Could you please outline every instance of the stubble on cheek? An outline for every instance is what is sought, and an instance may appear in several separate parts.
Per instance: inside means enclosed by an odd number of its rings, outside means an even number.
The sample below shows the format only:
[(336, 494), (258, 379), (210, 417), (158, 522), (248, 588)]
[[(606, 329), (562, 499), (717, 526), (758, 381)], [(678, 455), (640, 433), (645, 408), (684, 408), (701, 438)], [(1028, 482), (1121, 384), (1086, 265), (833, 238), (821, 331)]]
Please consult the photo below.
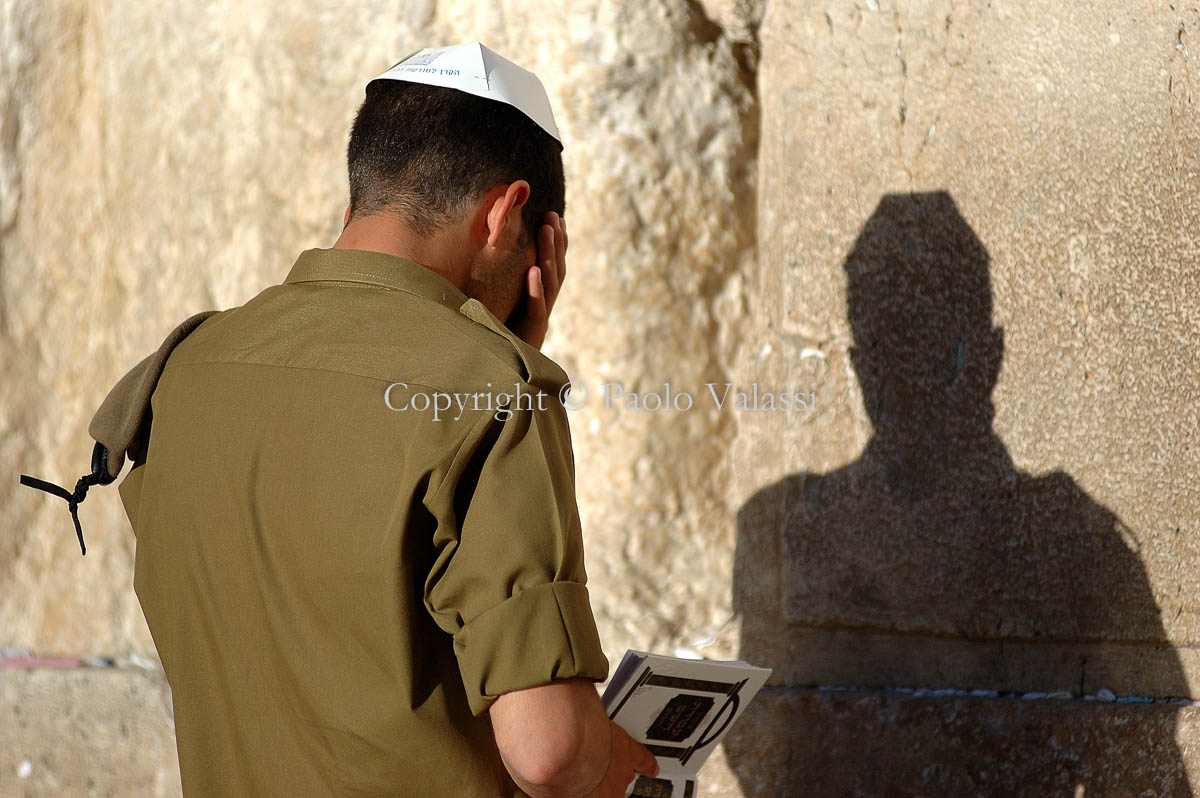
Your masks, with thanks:
[(533, 263), (528, 261), (527, 251), (519, 250), (491, 269), (481, 268), (473, 268), (463, 289), (466, 295), (476, 299), (493, 311), (501, 321), (506, 321), (508, 316), (521, 307), (525, 294), (525, 273)]

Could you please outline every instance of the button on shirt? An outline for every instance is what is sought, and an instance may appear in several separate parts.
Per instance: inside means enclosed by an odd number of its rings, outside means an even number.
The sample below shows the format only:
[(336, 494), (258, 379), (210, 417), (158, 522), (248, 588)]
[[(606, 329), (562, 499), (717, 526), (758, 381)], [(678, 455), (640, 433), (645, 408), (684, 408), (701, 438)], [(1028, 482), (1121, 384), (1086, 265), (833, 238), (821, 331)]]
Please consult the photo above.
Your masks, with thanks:
[(375, 252), (330, 249), (304, 251), (282, 284), (270, 287), (242, 306), (211, 315), (172, 351), (151, 397), (149, 446), (119, 486), (137, 540), (134, 585), (172, 690), (182, 781), (187, 796), (490, 796), (519, 794), (500, 761), (486, 709), (499, 694), (569, 677), (603, 679), (608, 673), (588, 599), (568, 423), (557, 392), (567, 379), (558, 366), (514, 336), (483, 307), (436, 273), (411, 261)]

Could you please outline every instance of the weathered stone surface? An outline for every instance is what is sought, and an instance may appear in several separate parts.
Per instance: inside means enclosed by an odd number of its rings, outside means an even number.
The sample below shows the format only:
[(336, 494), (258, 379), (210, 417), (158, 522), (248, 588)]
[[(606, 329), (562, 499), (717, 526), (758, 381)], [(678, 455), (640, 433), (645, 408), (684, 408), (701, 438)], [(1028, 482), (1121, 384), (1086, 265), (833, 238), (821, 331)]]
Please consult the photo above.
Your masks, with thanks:
[[(1196, 555), (1200, 497), (1194, 486), (1200, 379), (1190, 361), (1199, 323), (1196, 229), (1200, 222), (1200, 130), (1190, 44), (1200, 27), (1200, 6), (1108, 2), (1051, 10), (1039, 3), (900, 2), (800, 3), (769, 3), (761, 26), (758, 260), (750, 285), (751, 317), (732, 370), (739, 381), (815, 390), (816, 414), (741, 414), (732, 448), (739, 535), (733, 583), (744, 657), (775, 667), (774, 685), (851, 684), (1190, 695), (1197, 675)], [(899, 714), (879, 750), (818, 723), (833, 757), (879, 756), (872, 781), (831, 781), (811, 794), (877, 794), (895, 780), (897, 794), (1003, 794), (935, 773), (940, 741), (925, 720)], [(1145, 732), (1159, 762), (1178, 761), (1169, 710), (1153, 734), (1118, 723), (1096, 725), (1076, 765), (1100, 794), (1139, 794), (1130, 787), (1106, 791), (1102, 752), (1135, 769), (1137, 736)], [(772, 746), (801, 773), (827, 767), (793, 740), (806, 723), (793, 718), (754, 738), (764, 749), (730, 747), (729, 759), (749, 794), (784, 794), (797, 782), (755, 764)], [(1013, 724), (995, 731), (996, 749), (1018, 758), (1025, 740)], [(1031, 795), (1055, 793), (1011, 770), (995, 775)], [(961, 758), (981, 757), (999, 767), (982, 748), (968, 748)]]
[[(1006, 698), (924, 697), (874, 691), (844, 692), (775, 688), (760, 696), (731, 734), (728, 756), (741, 765), (741, 786), (731, 777), (722, 751), (704, 768), (703, 795), (765, 797), (919, 795), (971, 796), (1080, 795), (1141, 795), (1159, 797), (1185, 795), (1200, 782), (1195, 776), (1200, 710), (1196, 707)], [(180, 792), (168, 691), (160, 673), (137, 670), (8, 670), (0, 670), (0, 794), (8, 796), (178, 796)]]
[[(571, 270), (547, 348), (591, 394), (572, 418), (591, 581), (601, 632), (613, 660), (628, 646), (744, 657), (775, 668), (775, 686), (828, 683), (1190, 695), (1199, 672), (1200, 494), (1196, 484), (1200, 381), (1191, 361), (1200, 327), (1200, 133), (1195, 55), (1200, 3), (893, 0), (800, 3), (795, 0), (590, 0), (530, 10), (527, 4), (374, 0), (283, 5), (219, 2), (166, 7), (120, 0), (0, 0), (0, 457), (10, 472), (0, 486), (0, 643), (46, 652), (154, 653), (131, 588), (132, 541), (114, 490), (96, 489), (81, 510), (90, 553), (79, 559), (63, 503), (15, 484), (18, 471), (70, 482), (88, 467), (87, 420), (109, 386), (178, 320), (200, 309), (235, 305), (282, 277), (300, 249), (333, 242), (344, 203), (343, 142), (365, 79), (427, 42), (482, 40), (543, 76), (566, 141)], [(754, 767), (764, 757), (818, 768), (781, 713), (765, 709), (742, 724), (759, 732), (708, 767), (705, 794), (788, 794), (787, 767)], [(811, 394), (816, 411), (773, 412), (715, 405), (704, 384)], [(909, 726), (931, 758), (941, 751), (924, 711), (888, 715), (887, 745), (900, 745)], [(1089, 749), (1125, 757), (1142, 726), (1101, 722)], [(663, 396), (666, 385), (692, 399), (690, 411), (631, 409), (630, 394)], [(881, 755), (876, 784), (915, 773), (907, 760)], [(921, 789), (962, 783), (948, 770)], [(1181, 713), (1179, 757), (1193, 750)], [(1053, 772), (1093, 777), (1087, 763)], [(834, 773), (828, 795), (851, 788)]]
[[(1183, 341), (1198, 332), (1195, 226), (1200, 222), (1197, 119), (1182, 39), (1200, 19), (1194, 3), (1159, 14), (1133, 12), (1124, 2), (1043, 14), (1036, 4), (798, 4), (771, 3), (763, 26), (760, 218), (756, 296), (760, 337), (736, 362), (746, 380), (814, 383), (820, 409), (804, 419), (763, 413), (741, 418), (733, 451), (741, 511), (739, 597), (755, 639), (821, 628), (897, 635), (896, 650), (920, 651), (912, 636), (927, 636), (943, 652), (956, 642), (995, 663), (994, 679), (1021, 669), (1036, 683), (1038, 669), (1016, 662), (1040, 649), (1058, 658), (1056, 645), (1116, 642), (1132, 658), (1196, 640), (1195, 528), (1200, 499), (1188, 478), (1198, 462), (1192, 442), (1200, 384)], [(1145, 691), (1173, 695), (1189, 689), (1176, 658), (1140, 676)], [(906, 663), (873, 658), (881, 683), (905, 668), (927, 671), (916, 653)], [(1010, 641), (1015, 652), (998, 654), (975, 641)], [(961, 678), (947, 663), (944, 681)]]
[(706, 654), (733, 655), (728, 584), (736, 530), (723, 486), (730, 480), (724, 455), (732, 431), (727, 418), (710, 411), (633, 410), (626, 403), (632, 393), (666, 395), (665, 384), (693, 393), (723, 374), (722, 312), (741, 291), (741, 275), (753, 260), (753, 163), (757, 142), (750, 71), (737, 55), (746, 53), (692, 2), (573, 3), (529, 17), (521, 4), (502, 4), (502, 13), (447, 15), (452, 40), (483, 37), (501, 52), (532, 54), (531, 65), (548, 85), (566, 141), (567, 217), (571, 243), (569, 274), (547, 348), (590, 397), (572, 417), (580, 501), (588, 547), (588, 568), (602, 636), (614, 661), (629, 647), (663, 650), (707, 644)]
[(41, 796), (143, 796), (147, 798), (168, 798), (181, 794), (169, 691), (161, 672), (115, 668), (66, 670), (0, 669), (0, 794), (13, 798)]
[(1004, 698), (922, 698), (874, 692), (831, 692), (777, 688), (761, 696), (727, 743), (730, 758), (744, 766), (739, 773), (746, 798), (921, 796), (954, 796), (958, 798), (992, 798), (996, 796), (1155, 796), (1190, 796), (1200, 783), (1196, 776), (1196, 737), (1200, 730), (1200, 710), (1194, 707)]
[[(635, 412), (603, 407), (601, 381), (644, 392), (669, 382), (690, 392), (721, 376), (727, 337), (720, 327), (741, 314), (741, 275), (753, 261), (753, 168), (757, 143), (748, 27), (730, 36), (696, 3), (585, 2), (530, 11), (527, 5), (411, 2), (309, 3), (302, 8), (223, 2), (172, 8), (116, 0), (54, 3), (9, 2), (4, 10), (19, 24), (3, 30), (5, 137), (0, 245), (0, 353), (7, 395), (0, 416), (0, 446), (13, 478), (0, 486), (4, 555), (0, 564), (0, 643), (39, 650), (154, 654), (130, 584), (133, 545), (115, 491), (95, 488), (80, 511), (90, 553), (79, 559), (63, 502), (15, 485), (18, 470), (70, 483), (88, 466), (87, 419), (111, 384), (181, 318), (205, 308), (234, 306), (284, 275), (299, 250), (333, 242), (345, 200), (343, 142), (365, 81), (401, 55), (431, 42), (481, 39), (543, 76), (566, 141), (572, 276), (559, 303), (549, 349), (593, 394), (574, 421), (581, 502), (596, 612), (612, 660), (630, 646), (668, 651), (683, 645), (726, 656), (737, 651), (728, 586), (736, 531), (726, 491), (729, 423), (714, 412)], [(723, 19), (746, 18), (732, 6)]]
[[(572, 240), (571, 273), (552, 335), (551, 352), (594, 393), (575, 421), (581, 499), (601, 628), (615, 658), (630, 645), (674, 648), (708, 635), (728, 620), (734, 525), (723, 491), (691, 487), (722, 484), (724, 422), (712, 413), (641, 413), (602, 408), (600, 381), (643, 392), (669, 381), (690, 390), (719, 374), (716, 300), (752, 257), (752, 78), (719, 27), (689, 3), (583, 3), (530, 15), (520, 4), (479, 13), (472, 4), (373, 4), (348, 14), (337, 4), (309, 4), (303, 10), (216, 3), (173, 10), (120, 1), (82, 6), (62, 1), (39, 15), (29, 8), (27, 80), (17, 101), (21, 174), (31, 175), (4, 245), (5, 329), (0, 344), (15, 392), (3, 418), (6, 461), (35, 474), (71, 479), (87, 467), (86, 420), (109, 386), (180, 318), (204, 308), (233, 306), (283, 276), (299, 249), (333, 242), (344, 202), (343, 141), (365, 80), (424, 42), (481, 39), (540, 73), (551, 93), (565, 138)], [(114, 491), (95, 490), (82, 510), (91, 552), (76, 558), (63, 504), (15, 485), (15, 473), (4, 526), (16, 530), (0, 568), (6, 643), (44, 650), (152, 651), (129, 585), (131, 545)], [(154, 47), (127, 47), (130, 39), (153, 41)], [(675, 467), (657, 467), (669, 451)]]

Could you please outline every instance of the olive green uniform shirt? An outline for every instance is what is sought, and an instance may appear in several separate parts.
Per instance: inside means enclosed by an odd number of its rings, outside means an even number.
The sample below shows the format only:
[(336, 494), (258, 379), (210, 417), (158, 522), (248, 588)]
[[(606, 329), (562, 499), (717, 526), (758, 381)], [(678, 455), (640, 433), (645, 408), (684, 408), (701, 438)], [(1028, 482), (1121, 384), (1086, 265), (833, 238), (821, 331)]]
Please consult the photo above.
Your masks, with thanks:
[(608, 673), (589, 604), (567, 416), (557, 394), (567, 377), (557, 365), (513, 335), (478, 302), (418, 263), (379, 253), (333, 249), (304, 251), (283, 284), (270, 287), (242, 306), (209, 316), (170, 350), (150, 402), (148, 444), (119, 488), (137, 539), (134, 585), (172, 689), (182, 782), (187, 796), (490, 796), (519, 794), (499, 758), (486, 709), (499, 694), (573, 676), (601, 680)]

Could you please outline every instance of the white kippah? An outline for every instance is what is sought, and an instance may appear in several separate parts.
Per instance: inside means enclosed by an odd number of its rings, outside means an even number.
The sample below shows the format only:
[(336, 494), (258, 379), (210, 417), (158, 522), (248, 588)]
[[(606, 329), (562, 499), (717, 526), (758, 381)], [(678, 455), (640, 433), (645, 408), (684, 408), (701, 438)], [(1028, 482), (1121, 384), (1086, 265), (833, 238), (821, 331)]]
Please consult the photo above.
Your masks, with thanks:
[(402, 60), (367, 84), (383, 79), (407, 81), (455, 89), (477, 96), (509, 104), (518, 109), (561, 143), (546, 91), (537, 76), (501, 56), (480, 43), (423, 49)]

